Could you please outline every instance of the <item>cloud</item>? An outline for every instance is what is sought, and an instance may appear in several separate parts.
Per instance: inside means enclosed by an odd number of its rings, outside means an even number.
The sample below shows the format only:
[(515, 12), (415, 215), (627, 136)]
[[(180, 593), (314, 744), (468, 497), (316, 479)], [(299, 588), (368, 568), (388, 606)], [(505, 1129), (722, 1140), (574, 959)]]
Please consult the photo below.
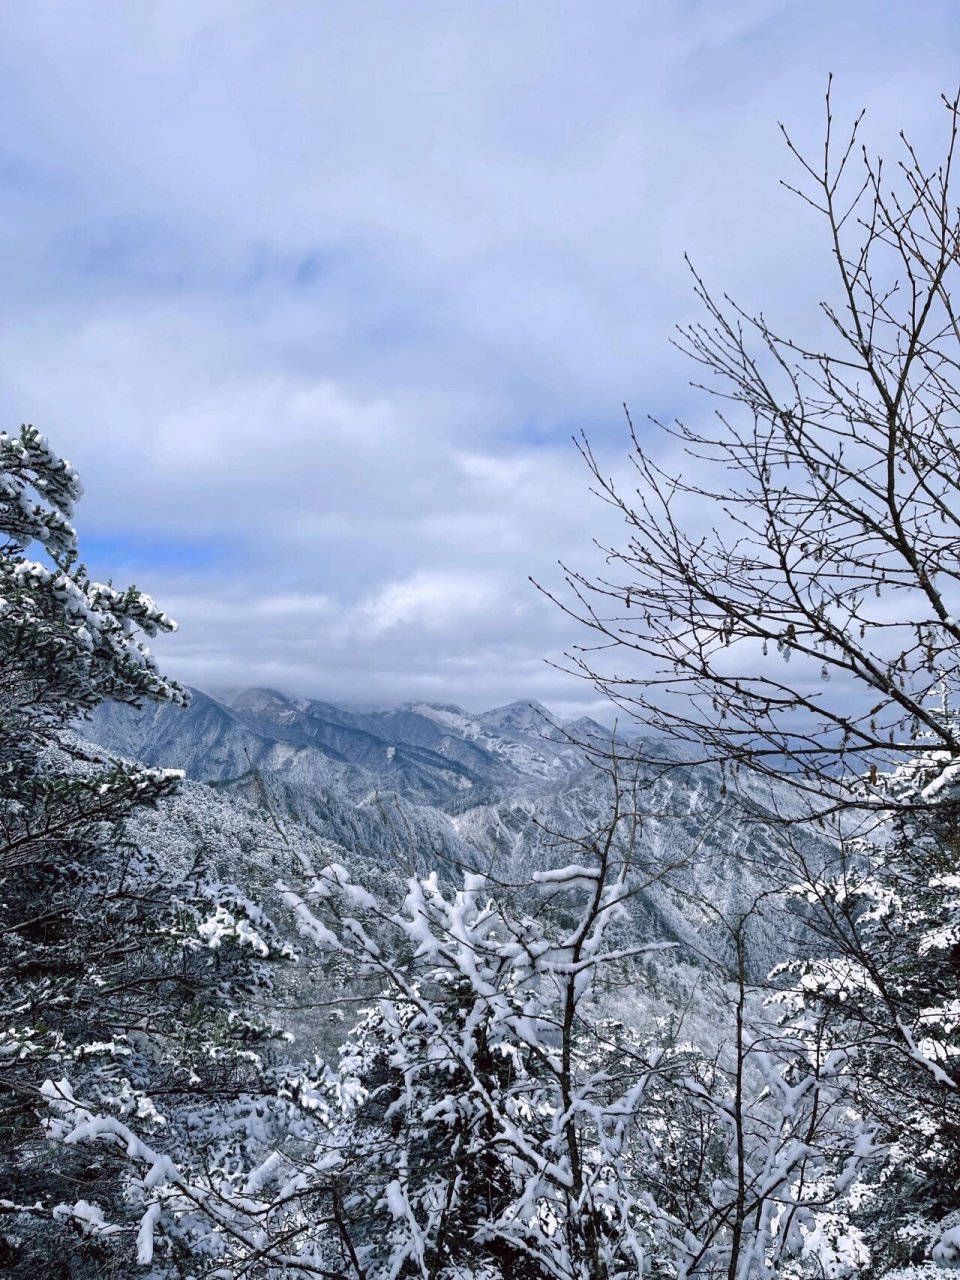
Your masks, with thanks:
[(691, 372), (667, 343), (675, 324), (694, 316), (684, 251), (720, 286), (791, 324), (808, 324), (826, 277), (817, 222), (776, 184), (789, 167), (775, 124), (784, 118), (804, 144), (818, 146), (826, 71), (835, 71), (837, 119), (869, 106), (871, 138), (888, 150), (901, 125), (931, 149), (941, 127), (936, 95), (954, 79), (960, 17), (946, 0), (905, 7), (778, 0), (675, 0), (659, 5), (477, 5), (470, 0), (397, 6), (206, 0), (157, 7), (37, 0), (6, 15), (0, 59), (0, 256), (4, 269), (0, 405), (6, 424), (34, 420), (80, 469), (88, 494), (77, 515), (96, 573), (134, 577), (181, 619), (181, 633), (161, 646), (165, 663), (202, 685), (259, 681), (355, 702), (430, 696), (476, 707), (526, 696), (586, 707), (590, 692), (542, 663), (583, 638), (527, 581), (560, 582), (558, 563), (600, 564), (592, 539), (614, 544), (623, 531), (616, 514), (593, 499), (569, 435), (587, 427), (604, 469), (628, 479), (622, 400), (638, 420), (704, 411), (687, 385)]
[(500, 594), (494, 580), (477, 574), (461, 575), (427, 572), (420, 572), (403, 580), (386, 584), (357, 606), (347, 624), (347, 632), (359, 631), (361, 635), (378, 636), (401, 627), (412, 628), (424, 633), (441, 633), (486, 619), (495, 607), (499, 611)]

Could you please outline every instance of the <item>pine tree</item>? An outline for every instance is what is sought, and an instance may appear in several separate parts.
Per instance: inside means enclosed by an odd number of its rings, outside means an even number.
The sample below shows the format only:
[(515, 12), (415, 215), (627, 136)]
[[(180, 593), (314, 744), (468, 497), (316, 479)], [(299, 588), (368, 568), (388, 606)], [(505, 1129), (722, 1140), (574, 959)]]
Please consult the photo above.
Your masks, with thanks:
[(272, 1143), (283, 1144), (301, 1115), (297, 1083), (273, 1063), (277, 1029), (247, 1008), (251, 995), (268, 995), (284, 945), (264, 912), (235, 886), (218, 881), (199, 849), (195, 866), (172, 867), (159, 851), (134, 846), (124, 824), (135, 810), (160, 803), (179, 786), (180, 774), (109, 759), (77, 738), (74, 723), (106, 697), (136, 705), (145, 699), (185, 703), (186, 691), (161, 674), (143, 639), (175, 625), (145, 594), (92, 582), (79, 560), (71, 509), (82, 491), (76, 474), (32, 427), (0, 437), (0, 1140), (0, 1271), (9, 1276), (127, 1276), (133, 1257), (155, 1261), (154, 1275), (177, 1274), (177, 1258), (191, 1255), (211, 1224), (190, 1227), (194, 1202), (179, 1203), (164, 1179), (146, 1177), (137, 1151), (151, 1149), (186, 1184), (215, 1188), (246, 1180)]
[[(401, 998), (383, 999), (353, 1028), (342, 1053), (338, 1086), (345, 1118), (336, 1140), (346, 1152), (341, 1173), (345, 1256), (356, 1256), (369, 1280), (391, 1276), (434, 1276), (446, 1280), (469, 1275), (533, 1280), (541, 1273), (519, 1246), (499, 1238), (494, 1225), (508, 1212), (521, 1191), (517, 1171), (499, 1144), (494, 1107), (509, 1115), (534, 1111), (538, 1102), (529, 1049), (495, 1024), (488, 1004), (466, 981), (440, 973), (426, 1012), (421, 989), (415, 1002)], [(478, 1093), (460, 1055), (466, 1057), (494, 1108)]]

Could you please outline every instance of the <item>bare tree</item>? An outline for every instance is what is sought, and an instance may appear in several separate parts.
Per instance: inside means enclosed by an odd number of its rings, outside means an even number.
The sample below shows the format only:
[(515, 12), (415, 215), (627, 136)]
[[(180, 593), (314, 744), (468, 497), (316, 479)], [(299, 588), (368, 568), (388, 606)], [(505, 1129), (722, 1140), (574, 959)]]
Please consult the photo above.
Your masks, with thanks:
[(960, 99), (946, 100), (947, 142), (941, 161), (930, 169), (901, 134), (903, 153), (892, 174), (859, 144), (860, 116), (838, 144), (828, 87), (823, 155), (809, 160), (782, 131), (801, 176), (791, 190), (822, 219), (835, 272), (836, 294), (822, 305), (814, 343), (783, 335), (766, 318), (712, 293), (694, 271), (695, 288), (707, 318), (680, 331), (676, 344), (702, 368), (700, 387), (720, 402), (710, 425), (659, 424), (665, 443), (691, 459), (685, 474), (673, 474), (656, 460), (630, 425), (637, 490), (629, 494), (604, 475), (586, 437), (578, 441), (598, 494), (621, 512), (628, 528), (624, 545), (606, 551), (608, 570), (597, 578), (564, 568), (572, 593), (557, 602), (593, 630), (595, 641), (568, 654), (574, 669), (653, 730), (697, 744), (706, 759), (792, 776), (821, 813), (852, 794), (840, 775), (869, 774), (913, 753), (920, 735), (952, 757), (960, 753), (960, 731), (941, 705), (957, 680), (960, 633), (960, 322), (951, 294), (958, 271), (958, 211), (951, 191)]
[[(700, 756), (734, 773), (742, 766), (793, 781), (804, 803), (783, 816), (802, 822), (832, 814), (839, 816), (836, 860), (817, 866), (794, 844), (794, 887), (805, 904), (812, 948), (780, 970), (796, 984), (782, 995), (785, 1033), (812, 1033), (816, 1061), (846, 1063), (837, 1112), (855, 1125), (834, 1135), (865, 1157), (862, 1170), (829, 1186), (812, 1161), (807, 1193), (820, 1182), (818, 1230), (852, 1242), (876, 1275), (895, 1265), (954, 1260), (958, 1115), (956, 979), (960, 932), (956, 885), (960, 718), (953, 706), (960, 667), (960, 321), (952, 300), (960, 247), (960, 211), (952, 191), (960, 98), (944, 99), (948, 137), (939, 162), (929, 166), (902, 134), (902, 156), (891, 172), (859, 144), (861, 117), (838, 143), (828, 89), (823, 154), (811, 160), (783, 133), (801, 176), (789, 189), (822, 220), (836, 288), (805, 339), (790, 337), (693, 276), (706, 319), (682, 330), (676, 343), (700, 368), (698, 386), (719, 402), (709, 423), (661, 425), (660, 443), (687, 457), (681, 468), (658, 459), (630, 424), (635, 493), (606, 477), (586, 437), (579, 442), (599, 496), (622, 514), (628, 534), (598, 578), (566, 570), (571, 595), (558, 602), (596, 637), (569, 655), (574, 668), (653, 730), (694, 745)], [(732, 1256), (748, 1257), (737, 1234), (751, 1183), (737, 1150)], [(803, 1206), (777, 1221), (800, 1238), (810, 1231)], [(851, 839), (854, 815), (870, 821)]]

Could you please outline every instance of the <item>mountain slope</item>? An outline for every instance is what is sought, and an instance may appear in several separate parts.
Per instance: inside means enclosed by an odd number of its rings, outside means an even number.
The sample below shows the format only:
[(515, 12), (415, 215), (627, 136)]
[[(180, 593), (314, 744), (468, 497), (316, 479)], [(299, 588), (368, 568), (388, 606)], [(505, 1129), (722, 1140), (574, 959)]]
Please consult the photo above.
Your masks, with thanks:
[[(189, 709), (102, 707), (84, 731), (109, 750), (153, 764), (184, 768), (190, 778), (255, 801), (266, 792), (277, 811), (348, 850), (386, 865), (457, 876), (462, 868), (480, 869), (511, 884), (525, 883), (532, 872), (582, 858), (570, 840), (601, 829), (611, 810), (615, 789), (610, 773), (571, 741), (571, 736), (605, 747), (611, 732), (589, 720), (560, 727), (536, 704), (517, 703), (475, 716), (455, 707), (426, 704), (359, 711), (253, 688), (224, 704), (197, 692)], [(637, 813), (636, 924), (644, 933), (679, 942), (690, 957), (724, 947), (728, 940), (723, 918), (733, 918), (788, 873), (789, 843), (779, 826), (761, 823), (725, 786), (716, 767), (687, 765), (671, 745), (646, 742), (645, 757), (658, 749), (664, 766), (622, 767), (622, 787), (632, 767), (629, 791)], [(769, 967), (790, 950), (789, 932), (800, 921), (784, 921), (782, 906), (754, 922), (755, 969)], [(790, 789), (747, 776), (740, 792), (769, 813), (790, 811)], [(829, 848), (810, 835), (792, 830), (790, 840), (819, 857)]]

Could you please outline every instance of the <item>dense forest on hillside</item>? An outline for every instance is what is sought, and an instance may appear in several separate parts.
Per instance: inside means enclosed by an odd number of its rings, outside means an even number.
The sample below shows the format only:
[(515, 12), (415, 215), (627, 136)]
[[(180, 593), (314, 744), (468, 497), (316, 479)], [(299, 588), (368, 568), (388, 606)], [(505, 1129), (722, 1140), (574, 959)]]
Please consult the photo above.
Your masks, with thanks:
[[(959, 107), (947, 102), (951, 134), (944, 164), (927, 173), (908, 149), (894, 186), (829, 123), (823, 165), (800, 160), (803, 196), (826, 222), (840, 288), (822, 349), (786, 338), (696, 281), (707, 319), (681, 337), (722, 403), (709, 428), (669, 428), (708, 479), (697, 485), (669, 473), (632, 437), (640, 491), (625, 498), (581, 446), (595, 484), (626, 522), (603, 580), (570, 571), (558, 601), (600, 645), (573, 651), (572, 665), (642, 721), (643, 734), (621, 739), (586, 721), (564, 726), (519, 704), (477, 716), (426, 704), (360, 713), (258, 689), (221, 703), (162, 675), (146, 641), (176, 625), (145, 593), (90, 581), (72, 519), (82, 491), (76, 472), (32, 426), (0, 437), (0, 1267), (8, 1277), (424, 1280), (738, 1280), (933, 1277), (960, 1267), (960, 731), (956, 699), (960, 564), (960, 328), (950, 299), (960, 228), (949, 190)], [(682, 525), (685, 495), (716, 513), (710, 532)]]

